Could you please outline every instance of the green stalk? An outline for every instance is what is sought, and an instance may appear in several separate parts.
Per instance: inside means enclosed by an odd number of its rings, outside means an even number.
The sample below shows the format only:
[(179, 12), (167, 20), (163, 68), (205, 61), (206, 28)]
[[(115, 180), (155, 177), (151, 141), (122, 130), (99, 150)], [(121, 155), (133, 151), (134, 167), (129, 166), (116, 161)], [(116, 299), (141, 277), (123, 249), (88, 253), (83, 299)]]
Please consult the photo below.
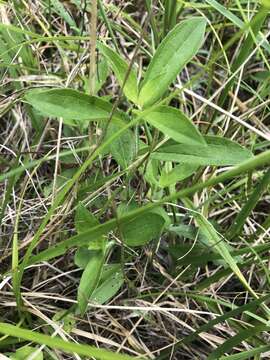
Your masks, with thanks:
[(159, 36), (156, 23), (154, 17), (153, 18), (152, 3), (154, 1), (150, 0), (145, 0), (147, 11), (148, 11), (150, 20), (151, 28), (153, 32), (155, 47), (157, 47), (159, 43)]
[[(234, 61), (231, 67), (231, 72), (233, 73), (237, 71), (245, 61), (248, 57), (250, 53), (254, 43), (254, 38), (256, 38), (261, 28), (262, 27), (269, 12), (269, 9), (262, 5), (259, 10), (250, 23), (250, 27), (249, 34), (244, 42), (241, 47), (238, 55)], [(229, 92), (235, 80), (234, 81), (234, 77), (226, 86), (220, 96), (219, 101), (219, 106), (223, 106), (225, 102)]]
[(28, 330), (12, 325), (4, 323), (0, 323), (0, 333), (12, 336), (30, 341), (41, 345), (45, 345), (53, 349), (57, 349), (65, 351), (65, 352), (74, 354), (74, 353), (88, 357), (94, 357), (101, 360), (131, 360), (136, 358), (126, 355), (112, 352), (107, 350), (97, 348), (92, 346), (79, 344), (72, 342), (62, 340), (60, 337), (53, 337), (39, 333), (39, 332)]
[(111, 26), (110, 21), (109, 21), (105, 11), (104, 7), (102, 3), (102, 0), (98, 0), (98, 5), (102, 19), (106, 25), (107, 28), (111, 37), (111, 39), (114, 45), (116, 50), (119, 51), (119, 49), (116, 38), (115, 39), (114, 33)]
[[(1, 207), (0, 216), (0, 226), (1, 228), (3, 218), (5, 214), (5, 212), (7, 205), (8, 205), (12, 190), (15, 184), (17, 179), (16, 174), (14, 174), (9, 180), (7, 186), (4, 196), (3, 202)], [(15, 160), (14, 166), (11, 167), (15, 170), (19, 162), (20, 156), (18, 154)], [(0, 237), (0, 249), (2, 246), (2, 240)]]
[(177, 7), (177, 1), (175, 0), (165, 0), (165, 9), (164, 18), (163, 33), (163, 37), (165, 37), (168, 32), (176, 25), (176, 21), (177, 13), (176, 15)]
[(90, 95), (95, 95), (96, 70), (96, 51), (97, 31), (97, 0), (92, 0), (91, 15), (90, 36), (90, 61), (89, 82), (89, 89)]

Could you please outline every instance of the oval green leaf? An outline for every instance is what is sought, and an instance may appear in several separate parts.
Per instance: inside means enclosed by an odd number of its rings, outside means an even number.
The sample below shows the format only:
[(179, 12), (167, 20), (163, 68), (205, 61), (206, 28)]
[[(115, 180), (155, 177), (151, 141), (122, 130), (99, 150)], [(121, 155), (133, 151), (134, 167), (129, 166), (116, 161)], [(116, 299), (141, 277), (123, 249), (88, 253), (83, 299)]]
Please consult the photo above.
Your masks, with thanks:
[(125, 60), (117, 53), (109, 47), (99, 42), (97, 46), (99, 50), (107, 60), (119, 82), (120, 86), (123, 87), (123, 91), (126, 97), (130, 100), (136, 104), (138, 97), (138, 91), (137, 78), (136, 71), (132, 67), (130, 71), (127, 78), (127, 74), (129, 70), (129, 66)]
[(179, 110), (172, 107), (166, 106), (159, 106), (149, 113), (143, 117), (149, 123), (174, 140), (180, 143), (187, 144), (201, 144), (205, 145), (206, 143), (203, 137), (191, 121), (185, 116), (183, 112)]
[[(121, 167), (122, 169), (126, 169), (130, 165), (134, 159), (136, 155), (136, 145), (135, 136), (133, 132), (128, 128), (123, 134), (112, 142), (109, 146), (109, 150), (114, 158)], [(115, 133), (121, 129), (121, 124), (115, 123), (110, 123), (107, 129), (106, 135), (106, 139), (108, 139)]]
[(204, 136), (207, 146), (182, 144), (177, 144), (174, 142), (170, 142), (170, 145), (165, 144), (152, 154), (152, 158), (163, 161), (170, 161), (183, 163), (187, 163), (191, 165), (205, 166), (209, 165), (216, 166), (223, 166), (239, 164), (252, 157), (252, 153), (248, 149), (244, 148), (237, 143), (225, 138), (214, 136)]
[(77, 233), (82, 233), (98, 225), (99, 223), (96, 217), (80, 202), (76, 209), (75, 216), (75, 225)]
[(110, 265), (107, 265), (107, 270), (105, 273), (105, 267), (102, 273), (99, 286), (96, 288), (92, 295), (90, 299), (94, 302), (99, 304), (103, 304), (105, 303), (115, 296), (121, 287), (124, 282), (124, 277), (123, 273), (121, 269), (121, 264), (114, 264)]
[[(168, 223), (168, 219), (163, 212), (162, 209), (160, 211), (156, 209), (155, 210), (140, 216), (134, 218), (128, 222), (120, 225), (121, 232), (125, 244), (131, 247), (141, 246), (145, 245), (160, 235), (163, 229)], [(128, 212), (137, 208), (137, 204), (123, 205), (118, 208), (118, 215)]]
[(151, 105), (161, 98), (161, 97), (175, 79), (179, 73), (184, 67), (194, 56), (200, 48), (203, 42), (206, 22), (202, 17), (188, 19), (175, 26), (168, 34), (161, 43), (157, 50), (148, 67), (139, 94), (139, 104), (144, 107)]
[(179, 164), (172, 169), (171, 171), (167, 172), (166, 172), (164, 168), (162, 169), (159, 181), (159, 186), (163, 188), (163, 187), (167, 187), (171, 185), (175, 185), (176, 183), (181, 181), (187, 178), (193, 174), (198, 168), (198, 167), (199, 166), (186, 163), (187, 164)]
[(92, 253), (92, 256), (83, 272), (79, 285), (77, 298), (78, 304), (79, 309), (82, 315), (84, 314), (87, 308), (88, 302), (89, 299), (98, 284), (104, 262), (104, 255), (103, 251), (99, 250)]
[[(75, 120), (80, 122), (105, 120), (109, 119), (112, 109), (112, 104), (100, 98), (88, 95), (72, 89), (41, 89), (28, 91), (25, 96), (25, 100), (44, 115), (49, 117), (62, 118), (65, 120)], [(114, 111), (114, 118), (124, 119), (124, 114), (119, 111)]]

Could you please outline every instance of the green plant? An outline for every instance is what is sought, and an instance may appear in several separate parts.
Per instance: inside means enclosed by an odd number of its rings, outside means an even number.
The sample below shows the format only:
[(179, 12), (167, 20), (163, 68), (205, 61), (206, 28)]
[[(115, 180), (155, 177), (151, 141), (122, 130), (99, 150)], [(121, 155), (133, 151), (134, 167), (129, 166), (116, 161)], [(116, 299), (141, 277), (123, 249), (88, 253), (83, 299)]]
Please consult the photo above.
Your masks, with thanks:
[[(0, 111), (2, 115), (15, 122), (15, 144), (20, 143), (20, 151), (11, 162), (0, 159), (0, 164), (6, 170), (0, 176), (0, 181), (5, 185), (1, 202), (0, 221), (7, 234), (10, 226), (6, 219), (12, 200), (15, 204), (11, 251), (5, 250), (0, 260), (8, 263), (0, 282), (5, 286), (5, 276), (12, 278), (12, 290), (18, 312), (11, 320), (16, 326), (1, 322), (0, 327), (4, 352), (13, 359), (32, 355), (37, 348), (21, 345), (21, 340), (42, 345), (37, 358), (55, 358), (50, 348), (87, 357), (106, 359), (153, 358), (155, 345), (136, 341), (133, 336), (143, 321), (149, 326), (160, 326), (152, 313), (159, 311), (160, 320), (167, 310), (155, 304), (164, 298), (170, 304), (177, 298), (168, 311), (178, 311), (185, 299), (192, 314), (194, 303), (199, 308), (187, 329), (193, 333), (176, 342), (174, 348), (160, 350), (157, 359), (167, 359), (174, 350), (177, 358), (187, 350), (200, 357), (193, 342), (207, 340), (207, 332), (217, 332), (222, 340), (206, 343), (203, 356), (208, 359), (224, 358), (243, 359), (253, 356), (257, 359), (269, 350), (268, 342), (260, 335), (269, 331), (268, 287), (270, 278), (267, 263), (269, 219), (264, 208), (269, 204), (269, 171), (263, 169), (270, 164), (269, 135), (267, 127), (269, 76), (269, 46), (264, 29), (269, 10), (268, 1), (252, 2), (252, 9), (243, 1), (228, 1), (225, 5), (213, 0), (203, 2), (163, 1), (159, 10), (155, 1), (145, 1), (146, 19), (142, 25), (132, 12), (132, 2), (121, 13), (115, 3), (66, 1), (40, 1), (40, 17), (23, 3), (12, 1), (9, 7), (1, 8), (3, 20), (0, 29), (1, 75), (8, 78), (5, 94), (8, 100)], [(128, 331), (112, 315), (113, 334), (123, 331), (124, 337), (117, 351), (129, 351), (131, 355), (123, 355), (67, 341), (66, 334), (87, 337), (85, 331), (75, 327), (98, 309), (120, 310), (108, 303), (121, 295), (120, 311), (131, 310), (130, 318), (139, 318)], [(38, 303), (33, 306), (28, 300), (43, 281), (28, 274), (40, 263), (54, 270), (58, 261), (63, 262), (64, 276), (72, 272), (72, 295), (63, 308), (58, 304), (43, 314)], [(41, 214), (37, 222), (24, 218), (28, 203), (37, 195), (37, 207)], [(58, 73), (41, 71), (42, 63), (34, 57), (36, 47)], [(237, 306), (229, 293), (230, 285), (223, 291), (221, 287), (233, 278)], [(5, 22), (7, 9), (17, 14), (13, 24)], [(88, 48), (89, 39), (88, 24), (84, 24), (87, 12), (91, 12), (90, 52)], [(111, 40), (96, 40), (97, 29), (110, 36)], [(26, 135), (24, 141), (16, 137), (18, 123)], [(95, 339), (116, 346), (106, 334)], [(256, 72), (251, 65), (246, 76), (242, 70), (256, 60)], [(225, 321), (230, 338), (220, 332)], [(1, 244), (6, 247), (10, 240), (4, 234)], [(20, 120), (20, 114), (31, 129), (31, 134)], [(2, 150), (13, 153), (4, 140)], [(188, 289), (180, 292), (178, 280)], [(21, 15), (30, 16), (29, 27)], [(51, 322), (48, 316), (51, 312), (56, 313)], [(37, 333), (33, 325), (44, 327)], [(122, 54), (131, 52), (130, 61)], [(149, 282), (143, 294), (145, 277)], [(28, 291), (29, 283), (33, 283), (33, 292)], [(200, 317), (200, 310), (211, 319)], [(52, 328), (64, 339), (51, 333)], [(43, 175), (47, 165), (50, 175)]]

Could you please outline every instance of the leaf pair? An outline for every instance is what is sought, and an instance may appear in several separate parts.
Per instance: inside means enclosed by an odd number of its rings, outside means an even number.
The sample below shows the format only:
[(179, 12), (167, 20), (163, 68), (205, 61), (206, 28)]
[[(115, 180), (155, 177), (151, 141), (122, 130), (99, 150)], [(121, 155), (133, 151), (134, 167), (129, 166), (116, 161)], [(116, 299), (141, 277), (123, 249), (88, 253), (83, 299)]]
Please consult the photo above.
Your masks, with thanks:
[(144, 116), (145, 120), (160, 131), (169, 138), (174, 139), (167, 142), (150, 155), (152, 159), (163, 161), (180, 163), (186, 165), (184, 170), (188, 176), (193, 173), (197, 166), (209, 166), (207, 165), (218, 166), (235, 165), (240, 163), (251, 157), (252, 153), (238, 144), (228, 139), (216, 136), (203, 136), (194, 125), (180, 110), (166, 106), (160, 106)]
[[(77, 299), (80, 312), (84, 314), (87, 308), (88, 301), (91, 299), (96, 302), (103, 304), (109, 300), (115, 295), (122, 285), (124, 280), (120, 264), (109, 264), (105, 265), (106, 251), (109, 246), (103, 236), (98, 236), (95, 240), (89, 241), (88, 246), (79, 247), (75, 255), (75, 264), (81, 268), (84, 269), (79, 284)], [(169, 217), (162, 208), (158, 208), (142, 216), (137, 217), (124, 224), (119, 223), (121, 235), (125, 245), (132, 247), (141, 246), (146, 244), (160, 235), (164, 227), (169, 225), (170, 221)], [(83, 234), (99, 224), (96, 218), (81, 204), (79, 204), (76, 211), (75, 220), (75, 224), (78, 234)], [(119, 216), (137, 207), (137, 205), (123, 205), (119, 206), (118, 213)]]
[[(185, 20), (175, 26), (164, 39), (158, 48), (151, 61), (145, 74), (144, 79), (139, 88), (138, 87), (136, 70), (132, 67), (129, 70), (129, 66), (122, 57), (109, 47), (99, 42), (97, 46), (110, 65), (124, 91), (127, 98), (134, 103), (143, 107), (149, 106), (159, 100), (184, 67), (193, 57), (199, 49), (203, 41), (206, 23), (203, 18), (198, 17)], [(36, 90), (27, 93), (26, 100), (46, 115), (81, 121), (86, 120), (94, 120), (103, 119), (108, 116), (108, 105), (97, 98), (88, 96), (72, 92), (67, 89), (63, 89), (55, 96), (54, 92), (43, 94)], [(76, 104), (74, 104), (74, 97), (76, 97)]]
[[(120, 264), (115, 264), (105, 265), (104, 262), (105, 257), (104, 255), (104, 251), (101, 250), (103, 239), (98, 236), (96, 241), (89, 242), (88, 247), (79, 247), (75, 254), (75, 258), (74, 260), (76, 265), (84, 270), (80, 282), (78, 293), (78, 302), (80, 310), (83, 314), (87, 307), (88, 300), (92, 300), (97, 303), (102, 304), (108, 301), (118, 292), (124, 281), (124, 279)], [(99, 224), (95, 217), (80, 203), (76, 212), (75, 223), (78, 233), (82, 233), (87, 231), (93, 227)]]
[[(179, 73), (197, 52), (201, 45), (203, 40), (205, 28), (205, 20), (201, 18), (192, 18), (184, 21), (174, 27), (163, 40), (152, 59), (145, 74), (144, 79), (139, 89), (137, 81), (137, 74), (132, 66), (129, 70), (129, 66), (123, 58), (113, 50), (107, 46), (99, 42), (98, 48), (109, 64), (123, 89), (127, 98), (134, 103), (143, 107), (149, 106), (159, 100)], [(40, 89), (27, 92), (25, 98), (27, 102), (44, 115), (53, 117), (62, 118), (64, 122), (70, 125), (76, 125), (76, 122), (102, 121), (107, 120), (111, 117), (112, 109), (112, 105), (100, 98), (87, 95), (71, 89), (55, 89), (49, 90)], [(125, 134), (111, 144), (109, 149), (119, 165), (123, 168), (127, 167), (131, 163), (135, 156), (135, 142), (132, 140), (133, 136), (129, 129)], [(173, 138), (174, 132), (177, 136), (176, 141), (181, 140), (181, 137), (188, 137), (190, 133), (185, 133), (185, 129), (179, 129), (180, 123), (175, 121), (175, 116), (168, 116), (163, 119), (169, 123), (166, 129), (171, 128), (168, 134)], [(124, 114), (117, 110), (114, 112), (112, 120), (107, 132), (108, 136), (121, 128), (126, 122)], [(152, 122), (154, 126), (159, 121), (158, 112), (149, 115), (149, 122)], [(192, 127), (186, 119), (185, 127)], [(165, 110), (159, 115), (165, 117)], [(197, 138), (201, 137), (197, 131)], [(183, 130), (181, 131), (175, 131), (174, 126), (176, 126), (176, 130)], [(194, 139), (189, 137), (192, 143)]]
[[(217, 165), (221, 166), (238, 164), (251, 156), (250, 152), (239, 145), (227, 139), (219, 137), (203, 137), (192, 123), (180, 110), (166, 106), (160, 106), (143, 116), (146, 121), (158, 129), (170, 138), (181, 144), (170, 143), (165, 145), (152, 155), (153, 158), (165, 161), (173, 161), (195, 165)], [(87, 95), (71, 89), (54, 89), (50, 90), (40, 90), (27, 93), (26, 100), (41, 112), (54, 117), (64, 117), (65, 119), (81, 121), (100, 121), (109, 119), (112, 109), (112, 105), (105, 100)], [(121, 166), (124, 168), (130, 164), (135, 156), (135, 146), (131, 130), (127, 132), (111, 144), (110, 149), (113, 155)], [(113, 116), (113, 120), (108, 129), (108, 137), (118, 130), (126, 124), (126, 117), (124, 113), (117, 109)]]
[[(99, 49), (109, 62), (127, 97), (132, 101), (143, 107), (147, 107), (153, 104), (160, 99), (169, 86), (184, 67), (198, 51), (203, 41), (206, 23), (204, 19), (199, 17), (188, 19), (175, 26), (164, 39), (155, 53), (147, 69), (140, 87), (137, 86), (135, 69), (131, 68), (128, 77), (129, 65), (117, 54), (113, 50), (102, 44), (99, 44)], [(203, 137), (197, 130), (189, 119), (179, 110), (165, 106), (159, 106), (143, 117), (144, 119), (153, 126), (157, 128), (167, 136), (183, 145), (168, 146), (167, 144), (158, 151), (152, 155), (152, 158), (167, 161), (174, 161), (191, 165), (187, 172), (191, 175), (194, 170), (194, 166), (217, 165), (232, 165), (237, 164), (250, 157), (251, 153), (235, 143), (228, 140), (217, 137)]]
[[(105, 260), (106, 250), (106, 241), (104, 236), (98, 236), (95, 241), (89, 242), (88, 247), (79, 248), (75, 255), (75, 263), (84, 269), (80, 282), (77, 296), (78, 306), (81, 314), (84, 314), (87, 308), (89, 299), (96, 288), (100, 279)], [(98, 225), (99, 223), (97, 219), (81, 204), (79, 204), (76, 211), (75, 218), (75, 224), (78, 234), (82, 233)]]

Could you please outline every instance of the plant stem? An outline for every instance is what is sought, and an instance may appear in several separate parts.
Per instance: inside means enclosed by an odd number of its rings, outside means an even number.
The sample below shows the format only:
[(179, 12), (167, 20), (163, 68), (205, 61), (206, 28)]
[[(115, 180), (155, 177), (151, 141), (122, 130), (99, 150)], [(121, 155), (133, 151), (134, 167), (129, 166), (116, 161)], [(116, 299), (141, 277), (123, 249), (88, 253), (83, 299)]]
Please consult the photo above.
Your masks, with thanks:
[(95, 88), (96, 68), (96, 48), (97, 34), (96, 36), (97, 28), (97, 0), (92, 0), (91, 18), (90, 27), (90, 63), (89, 84), (89, 89), (90, 95), (94, 95), (95, 93)]

